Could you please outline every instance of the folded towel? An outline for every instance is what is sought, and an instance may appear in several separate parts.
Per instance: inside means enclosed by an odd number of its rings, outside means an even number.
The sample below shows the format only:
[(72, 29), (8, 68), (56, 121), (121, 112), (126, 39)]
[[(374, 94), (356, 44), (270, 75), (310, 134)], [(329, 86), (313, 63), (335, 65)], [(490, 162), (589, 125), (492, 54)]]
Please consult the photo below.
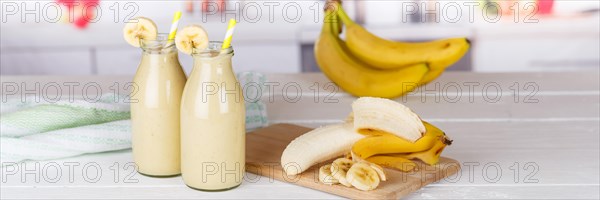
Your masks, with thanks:
[(2, 137), (0, 142), (1, 146), (0, 158), (3, 166), (13, 164), (25, 160), (47, 160), (75, 156), (87, 153), (92, 153), (109, 151), (127, 149), (131, 147), (131, 124), (130, 120), (120, 120), (101, 124), (97, 124), (57, 130), (38, 134), (34, 134), (18, 138)]
[[(8, 107), (2, 114), (0, 121), (0, 135), (2, 138), (7, 137), (20, 137), (55, 130), (109, 122), (119, 120), (130, 119), (129, 104), (125, 103), (114, 103), (114, 94), (106, 94), (97, 102), (89, 102), (81, 99), (77, 99), (72, 102), (65, 100), (54, 103), (42, 102), (36, 103), (31, 97), (22, 102), (21, 99), (12, 99), (5, 103), (1, 103), (2, 107)], [(17, 111), (13, 108), (19, 108)]]
[[(66, 101), (60, 101), (53, 103), (41, 102), (37, 103), (32, 99), (10, 99), (6, 102), (0, 102), (0, 148), (0, 161), (2, 165), (15, 163), (25, 160), (45, 160), (69, 157), (84, 154), (126, 149), (131, 147), (131, 128), (129, 108), (129, 103), (115, 103), (115, 99), (124, 99), (110, 94), (106, 94), (97, 102), (89, 102), (78, 99), (72, 102)], [(250, 130), (267, 126), (266, 106), (262, 101), (246, 101), (246, 129)], [(237, 74), (242, 87), (247, 88), (248, 94), (261, 94), (257, 89), (264, 89), (265, 76), (257, 73), (245, 72)], [(243, 87), (247, 84), (252, 84), (260, 87)]]

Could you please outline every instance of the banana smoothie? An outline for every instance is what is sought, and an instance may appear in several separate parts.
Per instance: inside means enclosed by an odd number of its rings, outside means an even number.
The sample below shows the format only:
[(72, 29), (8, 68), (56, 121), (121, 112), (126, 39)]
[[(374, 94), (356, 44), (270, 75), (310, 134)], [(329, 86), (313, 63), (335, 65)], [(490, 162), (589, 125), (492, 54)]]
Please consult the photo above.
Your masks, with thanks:
[(172, 176), (180, 174), (180, 100), (186, 81), (186, 77), (178, 59), (178, 53), (172, 40), (167, 40), (166, 35), (159, 34), (156, 40), (140, 40), (143, 51), (142, 59), (134, 78), (135, 87), (131, 97), (132, 101), (131, 105), (132, 139), (133, 156), (139, 173), (150, 176)]
[(231, 47), (221, 51), (221, 42), (210, 42), (207, 48), (197, 52), (192, 53), (194, 64), (192, 72), (183, 92), (181, 107), (181, 150), (182, 154), (181, 161), (182, 176), (186, 185), (194, 189), (214, 191), (231, 189), (236, 187), (242, 183), (245, 163), (245, 107), (241, 88), (232, 69), (232, 61), (233, 51)]

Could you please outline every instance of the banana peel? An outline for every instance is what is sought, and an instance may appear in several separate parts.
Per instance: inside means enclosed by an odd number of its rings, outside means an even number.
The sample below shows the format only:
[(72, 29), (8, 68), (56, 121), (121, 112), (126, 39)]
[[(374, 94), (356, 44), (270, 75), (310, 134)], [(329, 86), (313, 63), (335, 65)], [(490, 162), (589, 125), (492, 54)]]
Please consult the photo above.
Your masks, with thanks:
[(436, 142), (434, 146), (430, 149), (425, 151), (411, 153), (397, 154), (389, 155), (392, 157), (398, 158), (413, 159), (417, 159), (429, 165), (434, 165), (438, 163), (442, 152), (447, 145), (451, 144), (451, 140), (445, 140), (448, 142)]
[(373, 156), (366, 159), (366, 161), (380, 165), (389, 168), (396, 169), (400, 171), (407, 172), (413, 171), (417, 166), (414, 162), (406, 158), (400, 156), (378, 155), (377, 156)]
[(427, 131), (423, 137), (414, 143), (411, 143), (399, 137), (390, 134), (386, 134), (364, 138), (356, 142), (352, 149), (352, 156), (370, 162), (389, 168), (395, 169), (400, 171), (407, 172), (417, 169), (417, 164), (412, 160), (419, 160), (428, 165), (434, 165), (438, 163), (442, 153), (446, 146), (451, 145), (452, 141), (438, 128), (424, 121)]
[(437, 141), (444, 143), (447, 143), (447, 138), (442, 130), (426, 122), (423, 122), (426, 129), (425, 135), (413, 143), (400, 137), (381, 131), (377, 131), (377, 133), (373, 133), (374, 136), (367, 137), (359, 140), (352, 146), (352, 152), (357, 156), (363, 159), (376, 155), (383, 154), (410, 153), (425, 151), (432, 148)]

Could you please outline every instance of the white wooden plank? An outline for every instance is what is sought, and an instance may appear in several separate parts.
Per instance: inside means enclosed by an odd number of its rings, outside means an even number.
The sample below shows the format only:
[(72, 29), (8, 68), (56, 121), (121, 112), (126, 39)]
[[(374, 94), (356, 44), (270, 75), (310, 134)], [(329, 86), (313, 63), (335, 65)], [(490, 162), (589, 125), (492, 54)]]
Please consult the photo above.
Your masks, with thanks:
[[(162, 186), (136, 187), (131, 188), (117, 187), (71, 187), (47, 188), (43, 187), (1, 188), (1, 198), (20, 199), (32, 199), (31, 193), (40, 195), (36, 197), (56, 199), (110, 199), (114, 198), (123, 199), (238, 199), (295, 199), (299, 198), (306, 199), (342, 199), (330, 194), (288, 184), (282, 183), (278, 185), (274, 184), (265, 186), (245, 184), (235, 190), (222, 192), (204, 192), (193, 190), (181, 185), (173, 186), (168, 185)], [(558, 185), (554, 186), (538, 185), (528, 186), (524, 185), (512, 186), (496, 186), (492, 185), (483, 187), (477, 186), (430, 185), (406, 197), (405, 199), (520, 199), (598, 199), (598, 185)]]
[(406, 197), (406, 199), (598, 199), (600, 186), (598, 184), (592, 185), (525, 185), (511, 185), (510, 186), (492, 185), (483, 187), (479, 186), (451, 185), (430, 185)]
[[(496, 93), (469, 93), (468, 91), (447, 93), (443, 91), (415, 93), (397, 100), (404, 103), (425, 118), (431, 120), (456, 120), (460, 121), (498, 119), (506, 121), (533, 120), (540, 118), (547, 120), (563, 121), (568, 120), (583, 121), (596, 120), (600, 115), (600, 90), (597, 77), (593, 74), (587, 73), (531, 73), (527, 75), (517, 74), (495, 74), (448, 73), (448, 78), (441, 80), (447, 82), (451, 79), (459, 79), (467, 82), (486, 81), (499, 83), (505, 90), (499, 97), (496, 103)], [(269, 80), (278, 84), (271, 95), (267, 89), (263, 94), (263, 100), (268, 103), (269, 119), (275, 122), (284, 122), (307, 123), (303, 120), (318, 121), (323, 120), (338, 121), (350, 112), (350, 104), (356, 98), (340, 91), (331, 97), (329, 92), (322, 89), (327, 80), (322, 74), (308, 74), (296, 75), (274, 74), (268, 76)], [(77, 82), (81, 84), (73, 91), (77, 94), (83, 93), (82, 89), (85, 84), (97, 84), (102, 86), (102, 92), (114, 93), (118, 83), (119, 94), (127, 94), (125, 83), (132, 81), (132, 76), (119, 76), (114, 78), (89, 76), (83, 77), (42, 77), (32, 76), (28, 78), (3, 76), (2, 83), (20, 83), (23, 79), (29, 87), (37, 81), (43, 86), (48, 83), (55, 82), (61, 84), (65, 82)], [(519, 96), (513, 96), (513, 91), (506, 91), (513, 81), (524, 82), (527, 77), (538, 82), (539, 91), (532, 96), (528, 96), (533, 89), (521, 91)], [(310, 87), (315, 83), (319, 83), (321, 89), (317, 94), (315, 88)], [(62, 94), (68, 94), (68, 87), (62, 87)], [(306, 112), (306, 107), (311, 107), (316, 112)], [(299, 86), (301, 90), (296, 90), (295, 86)], [(459, 99), (455, 99), (457, 95), (461, 95)], [(575, 75), (582, 78), (573, 78)], [(92, 92), (95, 96), (95, 90), (86, 93)], [(13, 95), (18, 97), (20, 93)]]
[[(481, 93), (485, 84), (496, 84), (500, 85), (504, 92), (512, 93), (509, 87), (513, 86), (515, 82), (519, 83), (522, 91), (526, 83), (531, 82), (539, 86), (539, 92), (548, 92), (552, 91), (571, 92), (562, 94), (571, 94), (574, 92), (580, 92), (584, 91), (591, 92), (597, 92), (600, 88), (600, 75), (598, 71), (584, 72), (536, 72), (524, 73), (520, 72), (486, 73), (462, 72), (447, 71), (438, 78), (426, 86), (426, 90), (433, 90), (432, 94), (440, 91), (435, 89), (435, 83), (439, 83), (442, 90), (446, 84), (450, 85), (456, 83), (462, 86), (462, 89), (466, 92), (469, 88), (464, 84), (480, 84), (475, 86), (476, 92)], [(297, 83), (302, 86), (306, 86), (308, 91), (308, 87), (318, 82), (322, 88), (325, 83), (331, 82), (328, 78), (321, 73), (305, 73), (301, 75), (293, 74), (268, 74), (268, 81), (276, 83), (280, 83), (282, 86), (289, 82)], [(448, 88), (448, 91), (453, 92), (452, 88)], [(492, 87), (488, 91), (493, 92)], [(275, 90), (275, 92), (281, 92), (281, 90)], [(329, 89), (325, 91), (332, 92)]]
[[(515, 82), (519, 83), (521, 90), (520, 95), (528, 95), (532, 89), (523, 89), (526, 83), (531, 82), (538, 86), (539, 92), (535, 95), (546, 96), (575, 95), (576, 96), (598, 96), (600, 92), (600, 74), (596, 72), (555, 72), (521, 73), (484, 73), (458, 72), (448, 71), (421, 90), (427, 95), (433, 95), (442, 92), (444, 86), (456, 83), (462, 86), (461, 89), (465, 92), (469, 91), (465, 84), (480, 84), (476, 86), (475, 95), (480, 95), (486, 83), (492, 84), (496, 83), (501, 86), (504, 95), (508, 96), (515, 92), (508, 87), (513, 86)], [(333, 92), (333, 88), (323, 88), (326, 84), (332, 82), (327, 77), (320, 73), (286, 74), (277, 73), (273, 74), (266, 74), (268, 83), (279, 84), (274, 91), (276, 95), (280, 95), (286, 84), (296, 83), (301, 86), (304, 92), (302, 94), (308, 96), (314, 96), (314, 89), (309, 88), (317, 82), (321, 88), (318, 95), (325, 96)], [(38, 82), (42, 83), (51, 82), (81, 82), (94, 81), (103, 84), (112, 84), (116, 82), (127, 82), (133, 80), (133, 75), (87, 76), (9, 76), (5, 75), (0, 77), (2, 82)], [(335, 94), (343, 96), (350, 96), (339, 89)], [(453, 94), (455, 91), (448, 86), (448, 93)], [(435, 89), (435, 82), (440, 84), (438, 91)], [(409, 96), (422, 96), (418, 92)], [(489, 92), (494, 92), (493, 88), (489, 88)], [(434, 92), (424, 92), (424, 90), (431, 90)], [(264, 92), (265, 96), (269, 91), (268, 90)]]
[[(458, 180), (451, 179), (450, 182), (465, 184), (515, 184), (512, 167), (516, 161), (523, 167), (530, 162), (534, 163), (539, 169), (533, 178), (538, 179), (540, 184), (592, 184), (599, 183), (598, 164), (599, 150), (599, 122), (565, 122), (555, 123), (535, 122), (509, 123), (488, 122), (484, 123), (435, 123), (441, 128), (454, 140), (454, 144), (445, 150), (444, 155), (454, 158), (463, 163), (463, 177)], [(122, 181), (133, 169), (123, 169), (124, 165), (132, 161), (130, 151), (119, 151), (100, 154), (89, 155), (55, 161), (49, 161), (39, 162), (38, 172), (42, 172), (45, 166), (49, 168), (51, 173), (55, 171), (51, 165), (55, 162), (60, 166), (64, 176), (68, 174), (68, 163), (75, 162), (80, 165), (74, 169), (79, 175), (86, 164), (94, 165), (103, 170), (101, 179), (97, 182), (91, 183), (78, 175), (75, 182), (79, 184), (92, 185), (110, 185), (115, 184), (114, 167), (116, 161), (121, 164), (117, 184), (128, 185)], [(501, 179), (496, 182), (491, 182), (482, 176), (483, 167), (487, 164), (498, 164), (504, 172)], [(21, 169), (13, 175), (4, 175), (3, 180), (8, 185), (36, 185), (33, 175), (27, 176), (25, 182), (21, 177), (23, 170)], [(156, 179), (137, 175), (133, 178), (139, 179), (139, 184), (179, 184), (178, 179)], [(56, 183), (44, 179), (55, 177), (54, 174), (42, 174), (40, 185), (73, 185), (67, 177), (63, 177)], [(474, 170), (478, 170), (473, 181), (469, 179), (468, 163), (478, 163)], [(534, 169), (520, 169), (521, 175), (517, 183), (522, 182), (524, 177)], [(2, 174), (12, 174), (14, 167), (5, 167)], [(23, 165), (29, 169), (35, 169), (35, 162), (28, 162)], [(91, 166), (88, 177), (95, 178), (95, 167)], [(489, 172), (493, 175), (495, 171), (493, 167)]]
[[(505, 97), (494, 103), (488, 103), (485, 98), (474, 98), (472, 104), (468, 98), (463, 98), (458, 102), (449, 102), (442, 100), (436, 103), (433, 97), (423, 102), (421, 98), (412, 96), (405, 100), (399, 100), (426, 120), (439, 121), (518, 121), (522, 120), (537, 121), (541, 120), (552, 121), (596, 121), (600, 119), (600, 97), (591, 95), (582, 97), (562, 96), (542, 96), (536, 97), (537, 103), (514, 102), (513, 97)], [(274, 96), (274, 101), (270, 101), (266, 98), (263, 99), (267, 104), (269, 119), (274, 122), (307, 123), (325, 121), (335, 122), (344, 119), (351, 111), (351, 105), (356, 97), (331, 97), (331, 103), (325, 101), (326, 97), (320, 97), (316, 103), (315, 98), (310, 96), (302, 96), (295, 100), (296, 94), (288, 94), (288, 96)], [(310, 112), (305, 110), (311, 108)]]
[[(191, 189), (183, 185), (170, 185), (139, 187), (123, 187), (119, 186), (115, 187), (35, 187), (13, 188), (1, 188), (2, 198), (13, 199), (30, 199), (33, 197), (48, 199), (288, 199), (292, 198), (311, 199), (341, 199), (343, 198), (323, 192), (279, 182), (278, 184), (265, 185), (247, 184), (243, 184), (234, 190), (219, 192), (205, 192)], [(36, 194), (34, 197), (30, 194)]]

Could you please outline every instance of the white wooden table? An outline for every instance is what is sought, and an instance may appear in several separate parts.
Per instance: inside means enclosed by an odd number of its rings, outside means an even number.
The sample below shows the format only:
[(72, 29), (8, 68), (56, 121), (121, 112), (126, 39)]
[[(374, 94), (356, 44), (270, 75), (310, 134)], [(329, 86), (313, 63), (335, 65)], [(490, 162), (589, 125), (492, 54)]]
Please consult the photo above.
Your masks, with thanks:
[[(438, 79), (439, 87), (435, 89), (435, 83), (426, 86), (426, 90), (419, 91), (397, 100), (405, 103), (426, 120), (440, 126), (455, 142), (444, 151), (444, 155), (458, 160), (462, 163), (462, 171), (456, 175), (438, 183), (432, 184), (407, 197), (411, 199), (502, 198), (556, 198), (563, 199), (581, 198), (600, 199), (599, 169), (600, 87), (598, 71), (585, 72), (480, 74), (476, 73), (450, 72)], [(230, 191), (211, 193), (195, 191), (186, 187), (180, 177), (158, 179), (145, 177), (134, 172), (132, 168), (125, 168), (132, 162), (130, 150), (126, 150), (40, 162), (37, 169), (34, 161), (22, 164), (28, 169), (2, 168), (1, 198), (48, 198), (71, 199), (96, 198), (145, 199), (225, 198), (229, 199), (246, 198), (299, 198), (306, 199), (339, 198), (330, 194), (264, 178), (257, 179), (254, 174), (238, 188)], [(353, 97), (341, 92), (332, 92), (333, 87), (322, 88), (329, 82), (322, 74), (273, 74), (268, 76), (269, 81), (279, 85), (271, 92), (265, 92), (263, 99), (268, 105), (270, 123), (293, 123), (312, 127), (339, 122), (348, 114)], [(109, 86), (130, 81), (131, 77), (62, 77), (2, 76), (2, 84), (12, 82), (30, 84), (34, 83), (63, 82), (97, 83), (102, 86), (104, 92), (112, 92)], [(300, 96), (295, 87), (300, 87), (303, 92)], [(320, 89), (316, 94), (314, 84), (318, 84)], [(468, 85), (473, 85), (474, 90), (470, 91)], [(282, 90), (287, 83), (287, 90)]]

